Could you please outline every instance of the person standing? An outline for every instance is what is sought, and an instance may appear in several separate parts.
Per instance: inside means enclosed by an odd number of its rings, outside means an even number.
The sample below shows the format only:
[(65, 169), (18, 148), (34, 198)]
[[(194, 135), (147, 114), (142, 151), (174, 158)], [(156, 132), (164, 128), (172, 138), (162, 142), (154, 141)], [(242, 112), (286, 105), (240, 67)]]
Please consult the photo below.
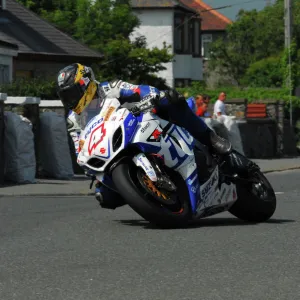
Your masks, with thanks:
[(226, 98), (226, 94), (225, 92), (221, 92), (219, 95), (218, 99), (215, 103), (214, 108), (214, 117), (217, 117), (223, 115), (227, 116), (226, 115), (225, 103)]

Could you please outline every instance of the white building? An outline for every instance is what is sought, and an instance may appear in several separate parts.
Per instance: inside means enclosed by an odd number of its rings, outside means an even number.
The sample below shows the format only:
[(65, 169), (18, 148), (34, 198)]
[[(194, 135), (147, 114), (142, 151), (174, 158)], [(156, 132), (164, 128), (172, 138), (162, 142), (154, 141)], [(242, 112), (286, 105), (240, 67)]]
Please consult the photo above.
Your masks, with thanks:
[(173, 0), (132, 0), (132, 6), (135, 12), (141, 21), (141, 25), (133, 32), (133, 37), (137, 37), (143, 35), (146, 37), (149, 48), (155, 47), (162, 48), (164, 43), (172, 47), (172, 53), (175, 54), (173, 61), (165, 65), (167, 69), (158, 74), (160, 77), (165, 78), (169, 86), (176, 87), (189, 84), (193, 80), (203, 80), (203, 60), (201, 56), (201, 30), (200, 19), (195, 17), (196, 11), (186, 6), (179, 1)]

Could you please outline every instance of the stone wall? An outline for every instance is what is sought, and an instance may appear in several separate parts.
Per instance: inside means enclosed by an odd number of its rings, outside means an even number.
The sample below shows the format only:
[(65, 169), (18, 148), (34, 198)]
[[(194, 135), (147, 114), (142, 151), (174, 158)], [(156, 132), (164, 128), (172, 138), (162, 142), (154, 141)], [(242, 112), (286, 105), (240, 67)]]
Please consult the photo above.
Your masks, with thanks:
[[(297, 156), (296, 140), (294, 130), (290, 128), (289, 122), (284, 117), (284, 104), (280, 101), (269, 100), (255, 101), (255, 103), (261, 103), (266, 104), (267, 114), (267, 118), (246, 118), (246, 110), (248, 102), (246, 99), (232, 99), (226, 101), (226, 111), (228, 115), (235, 116), (240, 127), (245, 153), (248, 157), (255, 158), (266, 158), (288, 156)], [(213, 112), (213, 104), (209, 104), (209, 110), (212, 115)], [(253, 141), (258, 141), (257, 143), (253, 143)]]
[[(278, 101), (267, 101), (255, 102), (258, 103), (267, 103), (268, 118), (263, 118), (253, 119), (245, 118), (245, 114), (247, 103), (246, 99), (233, 99), (226, 102), (227, 113), (237, 117), (237, 122), (239, 126), (245, 154), (250, 158), (267, 158), (287, 156), (297, 156), (295, 133), (290, 128), (288, 120), (284, 120), (284, 113), (283, 104)], [(38, 107), (39, 113), (42, 113), (46, 111), (54, 111), (60, 115), (65, 115), (65, 111), (60, 101), (56, 100), (42, 100)], [(15, 111), (20, 114), (23, 114), (25, 106), (5, 104), (5, 110)], [(72, 142), (70, 139), (70, 148), (72, 152), (73, 159), (75, 159)], [(209, 111), (213, 111), (213, 105), (210, 105)], [(74, 170), (76, 167), (76, 163), (74, 163)]]

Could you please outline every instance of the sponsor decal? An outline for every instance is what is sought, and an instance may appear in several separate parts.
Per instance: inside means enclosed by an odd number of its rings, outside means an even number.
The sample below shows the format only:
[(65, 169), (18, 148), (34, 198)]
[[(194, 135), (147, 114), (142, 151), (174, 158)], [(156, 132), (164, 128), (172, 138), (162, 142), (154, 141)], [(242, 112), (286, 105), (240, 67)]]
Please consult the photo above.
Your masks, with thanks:
[(105, 154), (106, 150), (105, 148), (101, 148), (100, 151), (101, 154)]
[(133, 119), (129, 121), (131, 122), (128, 123), (129, 128), (130, 127), (135, 123), (135, 120)]
[[(105, 123), (101, 123), (100, 125), (93, 130), (89, 141), (88, 150), (89, 154), (91, 155), (92, 150), (95, 150), (98, 145), (102, 142), (106, 134), (106, 130), (104, 126)], [(95, 137), (94, 135), (97, 130), (101, 130), (101, 135), (98, 141), (95, 142)]]
[(110, 89), (107, 85), (105, 86), (99, 86), (99, 94), (101, 99), (107, 98), (106, 97), (107, 95), (110, 90)]
[(154, 177), (157, 175), (153, 172), (155, 171), (149, 171), (146, 173), (150, 176)]
[(200, 192), (201, 197), (203, 200), (207, 198), (210, 193), (212, 192), (212, 188), (216, 185), (218, 184), (218, 170), (216, 169), (207, 183), (204, 184), (201, 188), (201, 194)]
[(58, 83), (60, 86), (63, 82), (65, 77), (65, 73), (64, 72), (62, 73), (58, 76)]
[(197, 178), (198, 174), (197, 173), (194, 177), (194, 178), (188, 180), (188, 184), (191, 185), (192, 185), (192, 184), (195, 180)]
[(150, 127), (150, 122), (149, 122), (145, 125), (146, 126), (142, 128), (141, 131), (143, 134), (147, 129), (148, 128)]
[(109, 107), (104, 117), (104, 121), (108, 121), (109, 118), (114, 111), (116, 109), (113, 107)]
[(90, 79), (86, 77), (82, 77), (79, 82), (81, 86), (82, 85), (88, 86), (87, 85), (89, 84), (90, 80)]
[(102, 86), (104, 91), (106, 94), (110, 91), (110, 87), (107, 85), (103, 86)]
[(150, 93), (156, 94), (156, 90), (155, 87), (150, 86)]
[(144, 96), (141, 101), (144, 102), (149, 101), (147, 100), (152, 100), (153, 99), (155, 95), (151, 94), (148, 94)]
[(145, 169), (147, 171), (149, 171), (149, 169), (145, 164), (143, 161), (143, 158), (139, 157), (138, 159), (142, 165)]
[(123, 120), (126, 113), (126, 110), (124, 110), (123, 113), (120, 118), (119, 121)]
[(91, 133), (92, 129), (98, 125), (98, 124), (102, 123), (103, 119), (102, 117), (101, 119), (100, 119), (91, 125), (91, 126), (87, 131), (85, 135), (85, 140), (90, 133)]
[(85, 141), (85, 140), (80, 139), (82, 140), (79, 141), (78, 152), (80, 152), (84, 145)]
[(162, 131), (156, 128), (152, 133), (147, 139), (148, 142), (160, 142), (161, 138)]
[[(226, 192), (228, 192), (227, 185), (226, 186), (222, 185), (221, 196), (220, 194), (220, 199), (224, 199), (223, 198)], [(227, 193), (227, 195), (226, 198), (228, 195)]]
[(132, 90), (134, 89), (139, 87), (136, 85), (125, 82), (123, 82), (120, 87), (121, 88), (127, 90)]

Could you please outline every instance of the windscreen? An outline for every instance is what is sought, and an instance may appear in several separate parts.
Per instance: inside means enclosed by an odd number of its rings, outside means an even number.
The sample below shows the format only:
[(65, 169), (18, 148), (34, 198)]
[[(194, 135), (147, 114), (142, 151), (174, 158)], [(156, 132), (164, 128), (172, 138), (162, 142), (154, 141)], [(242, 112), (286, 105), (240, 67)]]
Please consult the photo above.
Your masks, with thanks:
[(95, 99), (90, 102), (90, 103), (83, 111), (80, 115), (80, 125), (82, 130), (83, 130), (88, 122), (97, 115), (100, 114), (101, 111), (103, 107), (104, 100), (102, 99)]

